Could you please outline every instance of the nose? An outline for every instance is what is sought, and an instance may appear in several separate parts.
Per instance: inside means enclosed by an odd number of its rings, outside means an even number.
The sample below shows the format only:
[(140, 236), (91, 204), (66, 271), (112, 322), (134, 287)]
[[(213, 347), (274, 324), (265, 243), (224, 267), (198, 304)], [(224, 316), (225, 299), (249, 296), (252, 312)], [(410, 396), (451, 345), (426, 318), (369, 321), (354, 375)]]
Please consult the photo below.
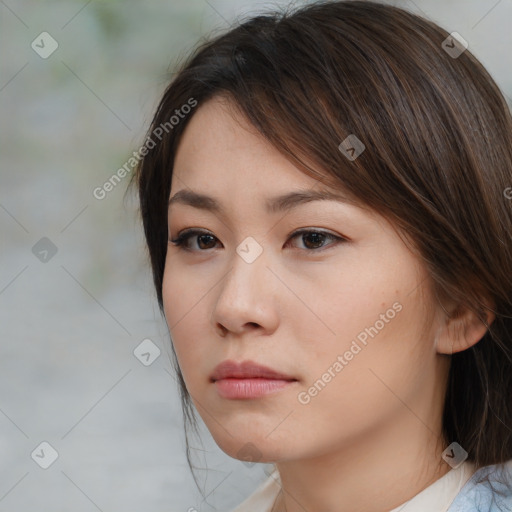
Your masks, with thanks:
[(247, 332), (260, 330), (262, 334), (269, 334), (277, 328), (279, 320), (278, 305), (283, 303), (278, 299), (279, 293), (278, 287), (282, 285), (269, 268), (269, 264), (264, 251), (257, 259), (248, 264), (238, 253), (234, 254), (231, 267), (221, 282), (218, 288), (218, 295), (214, 305), (211, 317), (211, 321), (216, 331), (225, 336), (229, 333), (236, 335), (241, 335)]

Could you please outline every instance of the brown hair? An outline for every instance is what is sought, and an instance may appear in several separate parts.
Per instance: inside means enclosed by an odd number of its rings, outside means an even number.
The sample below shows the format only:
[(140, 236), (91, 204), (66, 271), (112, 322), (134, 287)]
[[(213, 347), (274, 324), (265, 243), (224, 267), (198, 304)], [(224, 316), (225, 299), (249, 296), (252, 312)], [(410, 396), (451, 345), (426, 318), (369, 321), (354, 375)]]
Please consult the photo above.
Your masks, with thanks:
[[(512, 184), (512, 117), (498, 86), (468, 49), (456, 57), (442, 47), (449, 33), (433, 23), (401, 9), (368, 1), (320, 1), (295, 10), (267, 13), (239, 23), (228, 31), (200, 44), (181, 67), (162, 97), (147, 137), (149, 142), (159, 127), (166, 126), (165, 133), (141, 161), (134, 178), (139, 190), (141, 212), (159, 305), (163, 313), (162, 283), (167, 245), (167, 208), (176, 149), (191, 114), (170, 127), (169, 120), (176, 110), (194, 99), (200, 106), (213, 97), (226, 96), (272, 145), (310, 176), (347, 190), (356, 199), (387, 218), (402, 231), (427, 266), (438, 297), (447, 296), (476, 312), (482, 320), (488, 303), (496, 317), (481, 340), (473, 347), (452, 355), (443, 419), (444, 436), (449, 442), (458, 441), (478, 467), (512, 459), (512, 243), (512, 205), (505, 192)], [(337, 146), (353, 133), (367, 148), (356, 160), (347, 159)], [(185, 422), (195, 425), (195, 417), (181, 372), (175, 360), (181, 391)]]

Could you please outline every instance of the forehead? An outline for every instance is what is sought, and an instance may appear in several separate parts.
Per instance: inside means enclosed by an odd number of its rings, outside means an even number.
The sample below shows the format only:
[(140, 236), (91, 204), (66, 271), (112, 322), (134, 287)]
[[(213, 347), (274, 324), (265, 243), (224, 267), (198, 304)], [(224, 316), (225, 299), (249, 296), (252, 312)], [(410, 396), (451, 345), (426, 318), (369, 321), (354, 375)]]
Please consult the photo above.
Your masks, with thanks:
[[(173, 190), (190, 187), (203, 190), (216, 190), (223, 195), (229, 190), (253, 188), (261, 190), (267, 189), (269, 195), (275, 195), (279, 191), (290, 191), (291, 186), (295, 189), (312, 189), (316, 192), (327, 191), (344, 197), (358, 203), (342, 186), (341, 182), (333, 187), (333, 178), (326, 176), (322, 181), (307, 174), (297, 167), (295, 163), (281, 153), (252, 126), (230, 101), (220, 96), (206, 102), (197, 109), (187, 125), (178, 146), (173, 168)], [(309, 161), (310, 167), (316, 167)]]
[(264, 166), (271, 165), (275, 168), (282, 168), (284, 158), (236, 109), (233, 103), (222, 97), (215, 97), (201, 105), (194, 113), (187, 125), (179, 143), (174, 163), (174, 171), (178, 173), (186, 171), (187, 177), (198, 170), (207, 171), (226, 169), (237, 170), (237, 176), (244, 169), (251, 169), (258, 164), (260, 172), (264, 171)]

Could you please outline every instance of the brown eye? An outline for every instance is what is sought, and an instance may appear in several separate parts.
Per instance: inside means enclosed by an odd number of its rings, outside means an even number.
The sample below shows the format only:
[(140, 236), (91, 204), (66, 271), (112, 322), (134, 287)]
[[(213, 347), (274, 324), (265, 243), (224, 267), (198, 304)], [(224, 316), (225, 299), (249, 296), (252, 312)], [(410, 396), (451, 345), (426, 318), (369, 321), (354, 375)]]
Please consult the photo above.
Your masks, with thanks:
[[(346, 239), (333, 234), (317, 230), (301, 230), (294, 233), (289, 237), (292, 239), (300, 237), (300, 239), (304, 245), (304, 249), (310, 252), (314, 251), (318, 252), (330, 246), (336, 245), (341, 242), (346, 241)], [(334, 241), (331, 244), (324, 245), (325, 239)]]
[(302, 235), (302, 240), (305, 245), (308, 249), (316, 249), (322, 247), (323, 243), (327, 237), (324, 233), (312, 232), (307, 233), (303, 233)]
[(203, 231), (197, 230), (189, 230), (181, 233), (175, 240), (168, 240), (173, 244), (186, 250), (193, 251), (197, 250), (190, 247), (190, 240), (194, 238), (197, 240), (197, 245), (200, 251), (213, 248), (216, 237), (210, 234)]

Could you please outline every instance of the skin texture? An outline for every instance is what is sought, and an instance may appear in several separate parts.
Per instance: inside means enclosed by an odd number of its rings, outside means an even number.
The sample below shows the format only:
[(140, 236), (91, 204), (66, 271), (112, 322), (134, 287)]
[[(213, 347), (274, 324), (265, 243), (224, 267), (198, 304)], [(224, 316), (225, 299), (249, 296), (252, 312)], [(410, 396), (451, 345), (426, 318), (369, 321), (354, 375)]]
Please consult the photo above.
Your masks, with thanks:
[[(315, 201), (281, 213), (266, 213), (265, 202), (269, 197), (296, 190), (326, 189), (324, 185), (301, 172), (218, 97), (200, 106), (188, 124), (176, 154), (170, 197), (183, 188), (214, 196), (226, 211), (221, 215), (178, 203), (169, 209), (169, 237), (174, 240), (185, 228), (199, 228), (216, 238), (192, 236), (188, 241), (190, 252), (169, 242), (163, 283), (164, 311), (186, 386), (198, 411), (222, 451), (238, 459), (248, 443), (254, 444), (259, 462), (276, 462), (284, 487), (275, 510), (333, 512), (338, 510), (385, 512), (411, 498), (451, 469), (440, 457), (451, 440), (441, 439), (441, 417), (451, 353), (470, 347), (485, 334), (485, 327), (468, 311), (459, 311), (451, 321), (445, 313), (456, 306), (445, 302), (442, 308), (433, 294), (430, 278), (421, 260), (407, 248), (393, 226), (375, 212), (337, 201)], [(241, 361), (249, 359), (296, 378), (297, 382), (274, 394), (251, 400), (230, 400), (220, 397), (209, 377), (216, 365), (227, 359)], [(402, 307), (364, 346), (306, 405), (297, 400), (349, 349), (359, 333), (372, 326), (397, 302)], [(251, 235), (264, 250), (254, 262), (248, 263), (235, 252), (238, 245)], [(347, 238), (343, 241), (290, 234), (302, 227)]]

